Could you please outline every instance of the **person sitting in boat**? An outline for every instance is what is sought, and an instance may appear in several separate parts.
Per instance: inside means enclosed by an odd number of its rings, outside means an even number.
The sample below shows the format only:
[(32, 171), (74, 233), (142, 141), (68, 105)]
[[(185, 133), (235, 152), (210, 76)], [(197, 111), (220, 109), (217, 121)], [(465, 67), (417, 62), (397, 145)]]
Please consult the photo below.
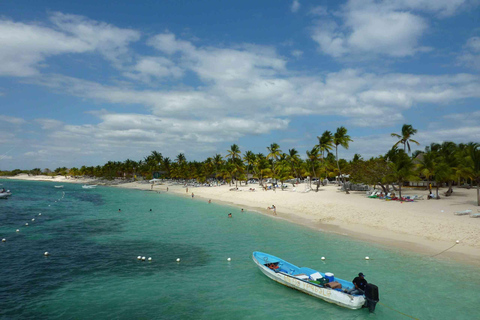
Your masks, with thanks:
[(354, 284), (354, 288), (351, 289), (346, 291), (346, 293), (353, 295), (363, 295), (367, 284), (366, 278), (365, 280), (364, 275), (361, 271), (358, 275), (358, 277), (355, 277), (352, 282)]

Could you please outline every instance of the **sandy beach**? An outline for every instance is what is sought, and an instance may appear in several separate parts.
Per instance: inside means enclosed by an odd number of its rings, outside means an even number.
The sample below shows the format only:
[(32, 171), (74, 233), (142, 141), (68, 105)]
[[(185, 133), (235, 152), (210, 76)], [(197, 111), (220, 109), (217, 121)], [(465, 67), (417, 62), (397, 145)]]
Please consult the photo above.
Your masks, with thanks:
[[(461, 211), (469, 209), (478, 214), (480, 208), (476, 204), (476, 189), (455, 188), (452, 197), (443, 197), (439, 200), (427, 200), (427, 190), (402, 190), (404, 195), (423, 195), (425, 200), (411, 202), (389, 201), (366, 198), (366, 192), (353, 191), (348, 195), (338, 189), (338, 186), (332, 185), (321, 187), (319, 192), (312, 191), (305, 193), (305, 185), (300, 185), (294, 190), (290, 185), (286, 190), (264, 191), (256, 184), (239, 186), (238, 191), (230, 191), (234, 186), (225, 185), (216, 187), (196, 187), (188, 186), (188, 193), (182, 184), (156, 183), (152, 191), (165, 192), (174, 193), (196, 201), (209, 201), (228, 204), (238, 207), (238, 211), (232, 214), (241, 214), (241, 208), (262, 213), (277, 219), (283, 219), (326, 232), (333, 232), (353, 238), (420, 253), (424, 255), (474, 265), (480, 265), (480, 218), (471, 218), (467, 215), (462, 216), (454, 215), (454, 211)], [(83, 178), (79, 179), (67, 178), (60, 176), (54, 177), (19, 175), (11, 179), (50, 181), (61, 183), (95, 183), (96, 180)], [(123, 188), (151, 190), (151, 184), (144, 182), (129, 182), (110, 185)], [(276, 205), (276, 215), (268, 208)], [(249, 189), (255, 187), (255, 192)]]

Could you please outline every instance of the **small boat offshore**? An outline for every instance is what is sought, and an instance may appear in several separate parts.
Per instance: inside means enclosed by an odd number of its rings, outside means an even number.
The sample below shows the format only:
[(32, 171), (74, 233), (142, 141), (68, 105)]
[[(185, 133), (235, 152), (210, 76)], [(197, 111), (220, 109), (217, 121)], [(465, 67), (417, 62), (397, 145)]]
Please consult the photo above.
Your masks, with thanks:
[(252, 256), (254, 261), (262, 272), (271, 279), (279, 283), (334, 304), (351, 309), (359, 309), (367, 306), (372, 313), (375, 309), (376, 304), (379, 300), (378, 293), (378, 287), (372, 284), (367, 284), (365, 295), (353, 295), (346, 292), (355, 287), (352, 282), (337, 278), (331, 273), (324, 273), (305, 267), (298, 267), (280, 258), (264, 253), (255, 251)]

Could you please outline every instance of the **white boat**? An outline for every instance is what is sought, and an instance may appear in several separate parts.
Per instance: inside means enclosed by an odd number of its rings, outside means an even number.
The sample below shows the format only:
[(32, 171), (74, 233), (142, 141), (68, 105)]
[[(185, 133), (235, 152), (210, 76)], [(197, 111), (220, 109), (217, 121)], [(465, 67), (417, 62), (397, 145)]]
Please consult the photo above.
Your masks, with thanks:
[(59, 186), (55, 185), (54, 188), (64, 188), (64, 186), (62, 185), (57, 185)]
[(82, 188), (85, 189), (92, 189), (96, 188), (97, 185), (83, 185)]
[(9, 191), (11, 190), (7, 190), (3, 189), (0, 192), (0, 199), (5, 199), (12, 195), (13, 194)]
[[(374, 311), (376, 302), (378, 302), (378, 288), (374, 285), (369, 284), (369, 287), (374, 287), (374, 291), (373, 296), (367, 287), (366, 293), (370, 295), (368, 299), (363, 295), (352, 295), (343, 291), (354, 288), (353, 283), (336, 277), (332, 274), (328, 273), (327, 274), (305, 267), (298, 267), (286, 261), (274, 256), (260, 252), (253, 252), (253, 260), (264, 274), (271, 279), (279, 283), (331, 303), (350, 309), (358, 309), (368, 305), (370, 312)], [(332, 289), (324, 282), (328, 281), (318, 281), (327, 277), (331, 283), (333, 280), (341, 285), (341, 288)]]

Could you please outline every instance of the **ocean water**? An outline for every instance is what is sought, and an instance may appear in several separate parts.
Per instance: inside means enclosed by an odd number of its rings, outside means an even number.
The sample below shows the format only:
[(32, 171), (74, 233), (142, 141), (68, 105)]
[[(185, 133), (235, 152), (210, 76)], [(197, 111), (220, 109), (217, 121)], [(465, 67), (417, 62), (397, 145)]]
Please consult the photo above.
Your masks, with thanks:
[[(479, 319), (479, 302), (480, 274), (478, 268), (440, 260), (313, 230), (249, 211), (243, 212), (238, 208), (163, 193), (102, 187), (88, 191), (75, 184), (65, 184), (63, 189), (54, 189), (54, 183), (0, 180), (1, 185), (15, 193), (9, 200), (0, 200), (0, 237), (8, 241), (0, 243), (0, 318), (7, 319), (346, 319)], [(251, 259), (252, 251), (263, 251), (280, 257), (297, 265), (334, 273), (340, 278), (351, 279), (359, 272), (365, 273), (368, 281), (379, 286), (381, 301), (372, 315), (366, 309), (350, 310), (333, 305), (273, 282), (261, 273)], [(137, 261), (138, 255), (152, 258), (151, 262)], [(226, 218), (230, 211), (233, 219)]]

